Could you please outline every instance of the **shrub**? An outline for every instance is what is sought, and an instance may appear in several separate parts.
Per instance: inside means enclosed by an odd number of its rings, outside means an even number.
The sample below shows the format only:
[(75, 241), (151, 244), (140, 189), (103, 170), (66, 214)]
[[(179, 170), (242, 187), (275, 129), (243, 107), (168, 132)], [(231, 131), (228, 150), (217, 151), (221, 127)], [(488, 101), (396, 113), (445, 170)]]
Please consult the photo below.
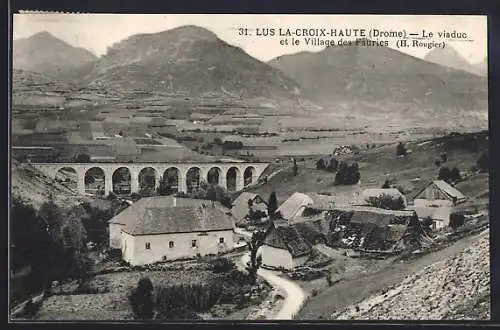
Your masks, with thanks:
[(395, 198), (392, 196), (387, 194), (383, 194), (380, 196), (373, 196), (368, 198), (367, 201), (370, 205), (374, 207), (392, 210), (401, 210), (405, 208), (406, 207), (404, 199), (401, 196), (397, 198)]
[(438, 167), (442, 166), (441, 165), (441, 160), (437, 159), (435, 161), (435, 165)]
[(324, 170), (326, 167), (325, 162), (321, 157), (320, 159), (316, 161), (316, 168), (319, 170)]
[(451, 171), (451, 177), (450, 179), (455, 182), (462, 179), (460, 172), (460, 170), (456, 167), (454, 167)]
[(152, 197), (156, 195), (154, 190), (150, 188), (143, 188), (139, 191), (139, 195), (142, 197)]
[(450, 221), (449, 226), (454, 230), (458, 228), (464, 224), (465, 222), (465, 217), (463, 214), (459, 213), (453, 213), (451, 214), (450, 215)]
[(330, 172), (334, 172), (337, 171), (339, 163), (338, 160), (332, 157), (329, 162), (328, 167), (327, 165), (326, 170)]
[(131, 305), (134, 316), (137, 319), (151, 319), (153, 316), (153, 301), (152, 297), (153, 285), (150, 279), (146, 277), (139, 280), (137, 287), (133, 291), (129, 296), (129, 301)]
[(438, 180), (443, 180), (447, 182), (451, 182), (452, 181), (451, 178), (452, 177), (451, 170), (447, 167), (442, 167), (439, 172), (438, 175)]
[(222, 257), (216, 259), (211, 261), (210, 263), (213, 268), (213, 272), (216, 273), (226, 273), (231, 271), (235, 269), (236, 268), (235, 264), (232, 260)]
[(157, 293), (156, 298), (158, 312), (166, 318), (177, 318), (176, 311), (184, 309), (188, 307), (196, 312), (206, 311), (215, 305), (219, 300), (223, 292), (223, 288), (221, 283), (215, 282), (216, 283), (202, 284), (184, 284), (160, 288)]
[(381, 188), (383, 189), (387, 189), (391, 187), (390, 184), (390, 182), (387, 178)]
[(334, 183), (338, 185), (351, 185), (359, 183), (360, 176), (359, 167), (357, 163), (353, 163), (352, 165), (348, 165), (346, 162), (340, 162), (339, 166), (336, 174)]
[(489, 170), (489, 157), (487, 152), (486, 152), (482, 154), (481, 154), (477, 161), (476, 165), (480, 172), (485, 172)]
[(405, 156), (407, 153), (407, 151), (405, 147), (402, 142), (399, 142), (399, 143), (396, 148), (396, 152), (397, 156)]
[(441, 155), (441, 159), (444, 164), (447, 160), (447, 154), (446, 153), (442, 153)]
[(318, 295), (318, 290), (314, 289), (312, 291), (312, 296), (314, 297)]

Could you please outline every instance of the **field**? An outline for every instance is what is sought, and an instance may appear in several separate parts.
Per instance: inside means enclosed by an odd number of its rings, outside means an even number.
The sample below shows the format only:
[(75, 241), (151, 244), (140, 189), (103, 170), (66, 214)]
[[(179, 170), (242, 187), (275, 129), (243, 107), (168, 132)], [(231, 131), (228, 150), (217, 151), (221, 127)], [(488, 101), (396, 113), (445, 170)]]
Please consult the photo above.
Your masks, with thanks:
[[(92, 279), (89, 285), (108, 289), (110, 293), (94, 294), (62, 295), (53, 295), (43, 302), (42, 307), (36, 315), (36, 320), (110, 320), (133, 319), (132, 313), (127, 296), (132, 288), (136, 286), (139, 279), (145, 276), (144, 272), (125, 272), (112, 274), (99, 275)], [(207, 282), (214, 279), (213, 272), (196, 270), (197, 271), (151, 271), (146, 274), (151, 280), (154, 287), (169, 286), (184, 283), (200, 283)]]
[(423, 145), (423, 141), (409, 143), (405, 145), (412, 152), (404, 157), (396, 157), (396, 144), (391, 144), (367, 150), (361, 150), (358, 155), (348, 155), (336, 158), (350, 162), (358, 162), (360, 168), (361, 178), (357, 185), (349, 186), (337, 186), (333, 184), (335, 173), (315, 169), (317, 157), (306, 156), (302, 157), (296, 157), (299, 170), (298, 175), (294, 177), (290, 159), (285, 159), (283, 165), (284, 170), (270, 179), (266, 185), (249, 188), (252, 192), (258, 193), (266, 199), (273, 190), (276, 192), (279, 204), (284, 201), (295, 192), (318, 192), (327, 193), (337, 197), (339, 202), (347, 201), (366, 188), (380, 188), (387, 178), (392, 184), (402, 187), (406, 195), (411, 197), (420, 187), (430, 180), (436, 179), (440, 168), (434, 163), (445, 151), (447, 155), (447, 162), (441, 165), (451, 168), (456, 167), (463, 172), (464, 181), (457, 184), (468, 197), (474, 197), (488, 190), (488, 174), (471, 174), (470, 170), (481, 154), (487, 150), (488, 146), (486, 132), (455, 137), (451, 136), (437, 140), (431, 140)]

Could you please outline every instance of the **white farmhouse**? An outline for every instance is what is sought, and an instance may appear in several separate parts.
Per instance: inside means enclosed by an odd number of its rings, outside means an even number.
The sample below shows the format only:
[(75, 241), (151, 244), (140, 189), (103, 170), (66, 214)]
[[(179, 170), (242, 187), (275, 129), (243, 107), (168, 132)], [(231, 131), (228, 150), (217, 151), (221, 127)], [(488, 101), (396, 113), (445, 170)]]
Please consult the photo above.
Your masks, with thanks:
[(123, 260), (133, 265), (141, 265), (199, 255), (215, 254), (233, 249), (234, 245), (232, 218), (223, 209), (219, 204), (215, 204), (205, 201), (166, 197), (154, 197), (152, 198), (143, 198), (110, 220), (109, 224), (110, 246), (121, 249)]

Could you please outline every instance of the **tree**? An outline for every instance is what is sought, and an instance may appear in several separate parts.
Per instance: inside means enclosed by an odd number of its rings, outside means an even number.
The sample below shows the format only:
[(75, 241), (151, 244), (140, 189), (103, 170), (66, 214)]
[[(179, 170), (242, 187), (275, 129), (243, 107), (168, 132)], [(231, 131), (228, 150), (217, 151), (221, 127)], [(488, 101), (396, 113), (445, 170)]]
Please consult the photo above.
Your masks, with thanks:
[(457, 167), (455, 167), (451, 170), (450, 175), (450, 180), (453, 182), (455, 182), (462, 179), (460, 171)]
[(441, 155), (441, 159), (444, 164), (447, 160), (447, 154), (446, 153), (442, 153)]
[(252, 284), (255, 284), (257, 277), (257, 272), (260, 267), (262, 263), (262, 257), (257, 255), (259, 248), (264, 244), (265, 240), (271, 231), (274, 227), (274, 224), (271, 223), (268, 228), (264, 231), (255, 231), (252, 236), (251, 242), (248, 242), (248, 246), (250, 251), (250, 259), (247, 263), (246, 269)]
[(326, 170), (330, 172), (334, 172), (337, 171), (339, 163), (337, 159), (333, 157), (332, 157), (329, 162), (326, 168)]
[(252, 218), (253, 214), (253, 201), (252, 199), (248, 199), (248, 217), (251, 218)]
[(43, 203), (40, 207), (40, 211), (39, 212), (41, 220), (45, 223), (47, 231), (53, 240), (53, 241), (57, 242), (62, 240), (62, 235), (61, 231), (63, 224), (63, 213), (59, 206), (55, 204), (50, 196), (48, 201)]
[(443, 180), (449, 183), (451, 183), (452, 179), (451, 180), (452, 176), (451, 170), (447, 167), (442, 167), (439, 172), (438, 175), (438, 180)]
[(436, 159), (435, 161), (435, 165), (438, 167), (440, 167), (442, 162), (441, 161), (440, 159)]
[(337, 185), (350, 185), (357, 184), (360, 178), (359, 165), (356, 163), (349, 165), (345, 162), (340, 162), (339, 166), (336, 174), (334, 183)]
[(86, 245), (86, 238), (87, 234), (84, 226), (81, 219), (85, 216), (86, 211), (81, 205), (77, 205), (79, 206), (74, 207), (67, 212), (65, 216), (65, 220), (64, 224), (62, 228), (62, 232), (63, 244), (65, 248), (75, 252), (76, 253), (81, 253), (84, 249)]
[(397, 156), (405, 156), (407, 153), (407, 151), (405, 147), (402, 142), (398, 142), (400, 143), (398, 144), (396, 150), (397, 148), (396, 152)]
[(387, 178), (381, 188), (383, 189), (387, 189), (391, 187), (390, 184), (390, 182)]
[(270, 195), (268, 202), (268, 214), (271, 219), (273, 219), (275, 218), (275, 214), (278, 207), (278, 204), (275, 191), (273, 191)]
[(140, 279), (137, 286), (129, 296), (129, 301), (131, 305), (134, 316), (137, 319), (151, 319), (153, 316), (153, 309), (154, 305), (152, 295), (153, 289), (153, 285), (150, 279), (147, 277)]
[(82, 206), (86, 211), (86, 215), (82, 217), (82, 223), (85, 229), (87, 236), (88, 240), (94, 243), (99, 247), (107, 246), (108, 240), (108, 221), (114, 216), (114, 212), (112, 208), (108, 209), (101, 209), (98, 207), (94, 207), (89, 203), (83, 203)]
[(480, 172), (487, 172), (489, 169), (489, 157), (488, 152), (484, 152), (486, 153), (481, 154), (476, 163), (476, 165)]
[(316, 161), (316, 168), (319, 170), (324, 170), (326, 167), (325, 162), (321, 157), (320, 159)]
[(294, 176), (297, 176), (298, 172), (298, 168), (297, 163), (295, 157), (293, 160), (293, 172)]

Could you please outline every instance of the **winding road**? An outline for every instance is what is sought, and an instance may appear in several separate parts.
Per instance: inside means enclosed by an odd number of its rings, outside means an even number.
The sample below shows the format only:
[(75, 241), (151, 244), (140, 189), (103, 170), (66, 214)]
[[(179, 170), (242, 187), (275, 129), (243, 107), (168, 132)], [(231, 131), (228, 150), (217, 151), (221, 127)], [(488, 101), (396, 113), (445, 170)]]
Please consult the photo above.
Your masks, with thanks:
[[(280, 272), (273, 271), (259, 268), (257, 274), (272, 286), (282, 292), (285, 298), (282, 308), (273, 318), (279, 320), (291, 320), (300, 310), (307, 296), (300, 286), (293, 282), (279, 276)], [(246, 264), (250, 259), (249, 255), (245, 254), (238, 262), (238, 266), (244, 269)]]

